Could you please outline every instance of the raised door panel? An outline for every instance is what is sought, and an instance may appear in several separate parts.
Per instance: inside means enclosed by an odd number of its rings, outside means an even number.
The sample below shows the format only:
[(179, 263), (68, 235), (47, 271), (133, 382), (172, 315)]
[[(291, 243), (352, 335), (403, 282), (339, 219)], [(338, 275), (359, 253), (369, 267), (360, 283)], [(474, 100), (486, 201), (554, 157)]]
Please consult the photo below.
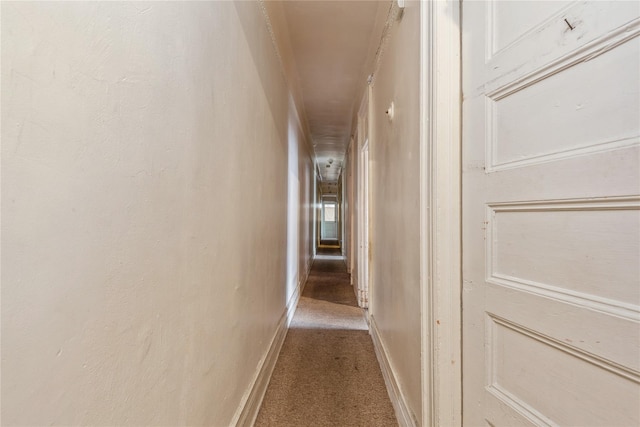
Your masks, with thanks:
[(463, 403), (464, 425), (640, 425), (640, 124), (640, 3), (623, 2), (467, 2), (463, 4)]

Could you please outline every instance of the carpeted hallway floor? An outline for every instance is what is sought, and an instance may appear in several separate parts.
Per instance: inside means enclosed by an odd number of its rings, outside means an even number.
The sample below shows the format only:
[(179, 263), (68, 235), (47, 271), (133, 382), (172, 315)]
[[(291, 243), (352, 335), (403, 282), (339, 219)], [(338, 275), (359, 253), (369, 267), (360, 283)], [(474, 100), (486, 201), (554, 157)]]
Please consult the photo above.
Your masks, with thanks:
[(308, 280), (283, 346), (255, 425), (259, 426), (345, 426), (398, 426), (385, 386), (362, 310), (358, 307), (343, 260), (331, 255), (336, 250), (324, 249), (315, 260)]

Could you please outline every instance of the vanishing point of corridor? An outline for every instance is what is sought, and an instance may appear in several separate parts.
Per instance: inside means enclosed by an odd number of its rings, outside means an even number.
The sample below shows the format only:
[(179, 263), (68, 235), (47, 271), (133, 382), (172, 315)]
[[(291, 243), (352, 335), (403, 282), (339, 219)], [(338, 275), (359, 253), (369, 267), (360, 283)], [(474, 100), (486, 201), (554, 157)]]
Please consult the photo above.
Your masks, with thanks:
[(288, 332), (256, 422), (256, 426), (392, 426), (397, 424), (394, 413), (375, 354), (362, 309), (358, 307), (344, 262), (337, 249), (320, 249), (314, 262), (307, 283)]

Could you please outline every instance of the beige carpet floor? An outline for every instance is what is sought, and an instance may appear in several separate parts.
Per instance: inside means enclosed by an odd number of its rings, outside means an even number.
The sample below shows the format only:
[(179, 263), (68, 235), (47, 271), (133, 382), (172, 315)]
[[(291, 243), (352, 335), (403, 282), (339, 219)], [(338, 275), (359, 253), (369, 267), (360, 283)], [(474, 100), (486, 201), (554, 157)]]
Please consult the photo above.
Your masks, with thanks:
[(325, 250), (315, 261), (282, 349), (256, 421), (256, 426), (398, 426), (393, 409), (389, 399), (362, 311), (358, 306), (342, 259), (330, 256), (332, 250)]

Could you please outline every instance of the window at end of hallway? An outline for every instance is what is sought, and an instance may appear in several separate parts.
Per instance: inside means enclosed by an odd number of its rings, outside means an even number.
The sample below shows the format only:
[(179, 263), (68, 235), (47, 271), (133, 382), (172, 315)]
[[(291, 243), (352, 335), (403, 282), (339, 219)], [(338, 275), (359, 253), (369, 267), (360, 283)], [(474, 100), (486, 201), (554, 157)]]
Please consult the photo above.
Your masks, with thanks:
[(335, 216), (335, 204), (331, 203), (333, 204), (325, 204), (324, 211), (324, 221), (327, 222), (334, 222), (336, 221)]

